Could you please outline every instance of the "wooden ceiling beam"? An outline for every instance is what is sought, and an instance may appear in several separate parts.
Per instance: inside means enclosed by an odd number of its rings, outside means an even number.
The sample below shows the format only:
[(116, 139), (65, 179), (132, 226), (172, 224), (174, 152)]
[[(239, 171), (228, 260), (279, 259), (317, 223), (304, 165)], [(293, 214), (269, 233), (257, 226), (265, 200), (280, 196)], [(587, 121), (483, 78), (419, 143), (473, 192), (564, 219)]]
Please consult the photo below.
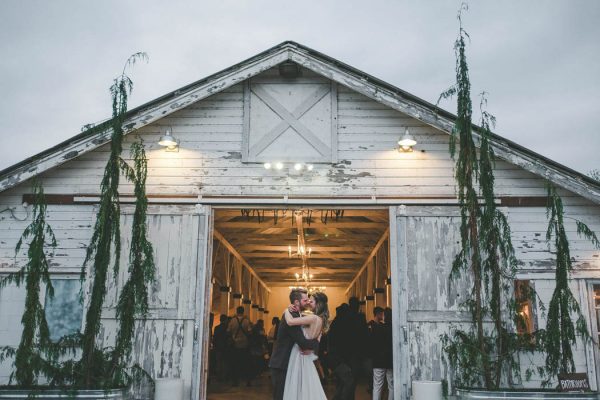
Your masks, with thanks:
[[(281, 252), (287, 254), (288, 252), (288, 245), (276, 245), (252, 244), (242, 244), (236, 247), (240, 252), (263, 251), (270, 251)], [(313, 250), (315, 252), (323, 251), (328, 253), (333, 252), (358, 251), (364, 250), (368, 250), (372, 249), (372, 246), (365, 245), (359, 246), (337, 246), (333, 245), (329, 246), (317, 245), (312, 245), (308, 244)], [(289, 245), (292, 245), (291, 241)]]
[(271, 292), (270, 288), (264, 282), (258, 275), (251, 266), (237, 251), (225, 238), (220, 232), (213, 228), (213, 233), (214, 237), (218, 240), (227, 248), (258, 281), (268, 292)]
[[(320, 253), (322, 252), (315, 253), (314, 250), (310, 258), (306, 257), (306, 260), (302, 258), (304, 261), (308, 260), (329, 259), (364, 259), (365, 255), (364, 254), (350, 253)], [(245, 252), (244, 254), (246, 258), (251, 259), (274, 258), (282, 259), (284, 258), (289, 259), (287, 250), (285, 253), (281, 254), (277, 253), (263, 252), (254, 253), (250, 252)]]
[[(332, 275), (340, 273), (348, 273), (353, 274), (356, 272), (356, 268), (327, 268), (311, 267), (311, 272), (314, 270), (315, 274), (324, 275)], [(256, 268), (257, 271), (262, 274), (265, 273), (280, 273), (284, 274), (298, 272), (298, 267), (293, 268)]]
[[(344, 216), (339, 219), (350, 217), (370, 217), (372, 216), (387, 219), (389, 215), (387, 208), (383, 209), (344, 209), (343, 212)], [(218, 209), (215, 214), (215, 218), (226, 218), (239, 217), (248, 218), (248, 217), (242, 215), (240, 209)], [(289, 209), (286, 210), (286, 216), (283, 217), (282, 209), (279, 209), (278, 218), (279, 220), (290, 219), (293, 211)], [(264, 211), (264, 219), (268, 218), (273, 219), (273, 209), (254, 209), (257, 210)], [(326, 209), (312, 209), (313, 213), (313, 219), (321, 219), (321, 210), (326, 211)], [(331, 216), (328, 220), (335, 219), (335, 215), (332, 219)], [(249, 218), (256, 218), (256, 216), (250, 216)]]
[[(264, 259), (254, 261), (256, 260), (252, 260), (254, 264), (254, 268), (258, 270), (264, 266), (265, 267), (273, 266), (278, 267), (295, 267), (293, 266), (301, 267), (302, 264), (300, 260), (294, 260)], [(362, 264), (358, 262), (344, 261), (321, 260), (317, 262), (313, 262), (315, 267), (323, 267), (336, 266), (354, 268), (357, 272)]]
[[(308, 229), (314, 229), (318, 228), (323, 229), (373, 229), (385, 227), (389, 224), (381, 222), (364, 222), (360, 221), (352, 222), (345, 221), (341, 222), (328, 222), (327, 224), (317, 223), (313, 222), (305, 227)], [(263, 228), (266, 229), (270, 228), (277, 229), (295, 229), (293, 226), (283, 227), (278, 224), (269, 226), (267, 220), (261, 223), (249, 221), (246, 222), (229, 222), (225, 223), (228, 229), (259, 229)]]
[(350, 283), (348, 287), (345, 292), (347, 294), (352, 286), (358, 279), (362, 273), (367, 267), (372, 259), (377, 253), (379, 249), (385, 241), (389, 236), (389, 227), (381, 237), (357, 273), (354, 278)]

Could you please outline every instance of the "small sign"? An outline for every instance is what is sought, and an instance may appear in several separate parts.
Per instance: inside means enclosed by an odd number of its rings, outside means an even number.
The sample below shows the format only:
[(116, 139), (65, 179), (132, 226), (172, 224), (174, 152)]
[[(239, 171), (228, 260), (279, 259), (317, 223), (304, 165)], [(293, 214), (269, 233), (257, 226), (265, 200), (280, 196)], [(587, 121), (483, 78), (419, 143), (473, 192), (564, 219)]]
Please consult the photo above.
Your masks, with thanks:
[(591, 392), (587, 373), (573, 373), (571, 374), (559, 374), (558, 378), (559, 380), (559, 390), (562, 392)]

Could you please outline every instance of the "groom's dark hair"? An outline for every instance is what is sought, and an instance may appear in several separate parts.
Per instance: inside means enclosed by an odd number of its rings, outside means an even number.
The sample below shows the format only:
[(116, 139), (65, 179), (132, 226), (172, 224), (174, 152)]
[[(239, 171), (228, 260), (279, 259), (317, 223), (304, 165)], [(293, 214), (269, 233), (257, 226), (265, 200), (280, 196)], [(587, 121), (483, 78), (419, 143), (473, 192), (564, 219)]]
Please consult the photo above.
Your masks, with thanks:
[(297, 288), (299, 289), (293, 289), (290, 293), (289, 297), (291, 304), (294, 304), (296, 300), (300, 301), (302, 299), (302, 295), (307, 293), (308, 292), (304, 289)]

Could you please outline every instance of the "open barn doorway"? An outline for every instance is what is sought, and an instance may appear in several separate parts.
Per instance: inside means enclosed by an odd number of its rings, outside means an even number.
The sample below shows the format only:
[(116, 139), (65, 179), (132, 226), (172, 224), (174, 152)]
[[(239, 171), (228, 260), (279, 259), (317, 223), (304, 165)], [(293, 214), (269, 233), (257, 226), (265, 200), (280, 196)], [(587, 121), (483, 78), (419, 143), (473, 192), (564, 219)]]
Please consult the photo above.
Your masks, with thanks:
[[(211, 292), (208, 298), (210, 342), (205, 348), (205, 375), (201, 381), (208, 399), (269, 399), (272, 391), (268, 358), (275, 341), (276, 330), (272, 319), (281, 317), (289, 302), (289, 294), (292, 288), (299, 287), (307, 288), (309, 292), (322, 291), (327, 295), (331, 321), (348, 310), (347, 305), (354, 296), (358, 301), (358, 319), (366, 323), (381, 319), (381, 314), (376, 317), (372, 313), (376, 306), (384, 309), (391, 306), (390, 229), (388, 208), (326, 208), (318, 207), (276, 208), (258, 208), (213, 208), (213, 241), (211, 263)], [(352, 332), (353, 344), (361, 354), (355, 399), (370, 399), (370, 387), (372, 367), (369, 363), (368, 328), (365, 324), (366, 332)], [(334, 360), (328, 360), (328, 341), (327, 334), (322, 341), (320, 356), (325, 372), (324, 388), (328, 398), (333, 398), (336, 389), (333, 368)], [(230, 336), (239, 319), (232, 323), (239, 309), (248, 323), (248, 335), (237, 340), (249, 343), (245, 358), (241, 359)], [(230, 333), (223, 335), (224, 326), (230, 326)]]

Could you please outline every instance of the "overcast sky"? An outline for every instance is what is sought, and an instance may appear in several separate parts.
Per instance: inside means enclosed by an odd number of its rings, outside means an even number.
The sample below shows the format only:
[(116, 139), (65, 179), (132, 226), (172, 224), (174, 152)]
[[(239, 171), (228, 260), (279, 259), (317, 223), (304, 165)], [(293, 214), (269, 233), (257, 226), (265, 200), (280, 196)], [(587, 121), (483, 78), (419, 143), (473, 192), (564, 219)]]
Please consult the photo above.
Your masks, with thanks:
[[(260, 0), (176, 1), (52, 1), (0, 0), (0, 136), (0, 170), (77, 134), (84, 124), (100, 121), (111, 115), (108, 88), (130, 54), (140, 51), (149, 53), (149, 64), (138, 64), (130, 74), (135, 85), (130, 104), (131, 108), (241, 61), (285, 40), (294, 40), (338, 59), (433, 103), (454, 80), (454, 58), (453, 45), (457, 32), (456, 13), (461, 1), (380, 1), (372, 0), (264, 1)], [(496, 133), (584, 173), (600, 165), (600, 0), (515, 1), (471, 1), (469, 10), (464, 16), (464, 26), (471, 38), (468, 50), (474, 101), (481, 90), (489, 92), (489, 110), (498, 118)], [(446, 101), (441, 106), (454, 112), (454, 102)]]

